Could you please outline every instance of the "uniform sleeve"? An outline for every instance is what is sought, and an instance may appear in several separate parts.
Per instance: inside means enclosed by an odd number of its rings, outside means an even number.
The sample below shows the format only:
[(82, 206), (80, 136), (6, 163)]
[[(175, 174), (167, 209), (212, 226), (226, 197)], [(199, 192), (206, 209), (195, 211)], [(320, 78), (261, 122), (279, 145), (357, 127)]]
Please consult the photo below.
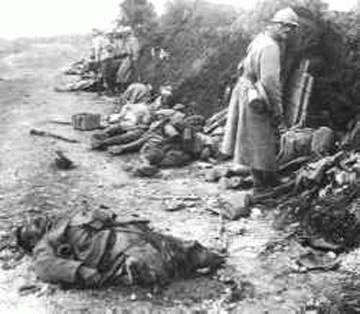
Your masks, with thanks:
[(63, 258), (56, 256), (54, 249), (46, 238), (38, 243), (34, 250), (34, 266), (35, 272), (39, 278), (45, 281), (54, 282), (75, 283), (77, 279), (77, 274), (82, 262)]
[(149, 109), (147, 108), (145, 108), (142, 113), (141, 124), (143, 124), (148, 125), (151, 121), (151, 114)]
[(280, 48), (275, 45), (268, 45), (262, 52), (260, 59), (260, 80), (264, 88), (267, 93), (269, 99), (270, 105), (273, 109), (273, 113), (276, 115), (282, 115), (283, 110), (282, 107), (282, 90), (280, 78), (281, 65), (280, 62)]
[(121, 109), (119, 114), (119, 118), (117, 119), (121, 120), (125, 118), (130, 110), (131, 110), (131, 108), (129, 104), (125, 104)]

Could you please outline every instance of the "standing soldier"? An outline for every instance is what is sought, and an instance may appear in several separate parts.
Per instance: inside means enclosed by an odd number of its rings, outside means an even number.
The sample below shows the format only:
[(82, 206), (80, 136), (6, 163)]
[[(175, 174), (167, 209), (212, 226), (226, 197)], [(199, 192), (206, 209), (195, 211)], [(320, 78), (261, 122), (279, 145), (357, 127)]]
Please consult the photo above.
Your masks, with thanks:
[(130, 83), (134, 81), (137, 60), (139, 55), (139, 43), (130, 26), (120, 26), (114, 30), (109, 31), (107, 34), (107, 38), (109, 42), (106, 51), (105, 63), (104, 61), (102, 70), (105, 86), (109, 94), (112, 95), (124, 92)]
[(105, 88), (108, 95), (111, 96), (115, 94), (116, 88), (116, 74), (121, 62), (121, 59), (117, 57), (116, 49), (117, 51), (115, 34), (113, 30), (108, 30), (106, 33), (104, 47), (102, 51), (101, 58), (101, 70)]
[(130, 26), (125, 26), (122, 30), (123, 35), (122, 38), (122, 45), (118, 48), (120, 48), (119, 54), (122, 58), (122, 60), (117, 73), (116, 81), (118, 86), (118, 90), (120, 93), (124, 92), (131, 83), (136, 80), (137, 70), (137, 62), (139, 55), (140, 46), (138, 40)]
[(91, 55), (90, 57), (92, 61), (92, 62), (89, 63), (89, 69), (93, 71), (95, 74), (95, 80), (97, 85), (96, 88), (99, 95), (101, 91), (102, 80), (101, 73), (100, 74), (102, 58), (105, 43), (104, 39), (104, 35), (102, 31), (96, 28), (93, 28), (92, 31)]
[(279, 184), (276, 176), (277, 166), (276, 158), (278, 142), (278, 127), (283, 114), (282, 99), (282, 86), (281, 67), (284, 48), (299, 25), (299, 16), (290, 8), (286, 8), (277, 12), (264, 32), (256, 37), (248, 47), (247, 54), (238, 67), (243, 71), (234, 88), (230, 101), (224, 139), (221, 151), (226, 155), (233, 155), (235, 163), (249, 166), (252, 170), (255, 187), (262, 188)]
[(99, 63), (101, 59), (102, 50), (104, 45), (104, 41), (103, 32), (100, 30), (96, 28), (93, 28), (92, 31), (91, 53), (91, 57), (94, 61), (95, 62)]

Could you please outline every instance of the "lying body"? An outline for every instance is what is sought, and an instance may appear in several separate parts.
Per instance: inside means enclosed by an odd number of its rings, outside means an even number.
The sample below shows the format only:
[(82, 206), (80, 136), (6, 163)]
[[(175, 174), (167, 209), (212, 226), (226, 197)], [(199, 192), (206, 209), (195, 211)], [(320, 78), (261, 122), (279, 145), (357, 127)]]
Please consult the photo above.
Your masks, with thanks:
[(32, 254), (35, 272), (40, 279), (49, 282), (75, 284), (84, 287), (90, 287), (111, 284), (137, 284), (150, 286), (167, 284), (174, 277), (186, 277), (194, 273), (197, 269), (207, 267), (214, 268), (222, 264), (222, 258), (217, 254), (207, 249), (195, 241), (185, 241), (166, 235), (152, 231), (146, 222), (120, 222), (116, 220), (115, 216), (103, 211), (84, 212), (78, 212), (70, 218), (61, 218), (54, 222), (50, 222), (43, 218), (32, 219), (16, 231), (19, 245)]

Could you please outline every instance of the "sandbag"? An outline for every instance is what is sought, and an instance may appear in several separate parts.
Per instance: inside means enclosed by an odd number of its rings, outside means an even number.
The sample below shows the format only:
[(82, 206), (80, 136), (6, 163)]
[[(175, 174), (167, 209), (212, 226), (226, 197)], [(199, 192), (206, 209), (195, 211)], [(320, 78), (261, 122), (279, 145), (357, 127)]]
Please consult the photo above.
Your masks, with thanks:
[[(330, 127), (320, 127), (319, 129), (315, 130), (307, 128), (299, 129), (291, 129), (281, 135), (280, 144), (280, 150), (277, 158), (279, 165), (285, 164), (294, 159), (305, 156), (313, 156), (322, 157), (333, 153), (335, 148), (335, 133)], [(360, 136), (360, 126), (359, 128), (359, 138)]]
[(311, 154), (312, 135), (312, 130), (307, 128), (305, 129), (292, 129), (288, 131), (281, 135), (280, 142), (280, 150), (277, 157), (278, 162), (280, 165), (288, 162), (298, 157), (302, 156), (306, 156)]

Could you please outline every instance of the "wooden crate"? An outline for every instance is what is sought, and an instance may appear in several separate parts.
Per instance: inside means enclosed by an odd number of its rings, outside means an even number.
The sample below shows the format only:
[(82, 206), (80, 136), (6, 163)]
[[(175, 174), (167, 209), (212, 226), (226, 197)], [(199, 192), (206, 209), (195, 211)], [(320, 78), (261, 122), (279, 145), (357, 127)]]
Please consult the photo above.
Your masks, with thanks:
[(83, 113), (79, 113), (72, 116), (72, 124), (74, 128), (74, 129), (81, 130), (92, 130), (100, 128), (101, 124), (101, 115), (99, 114)]

